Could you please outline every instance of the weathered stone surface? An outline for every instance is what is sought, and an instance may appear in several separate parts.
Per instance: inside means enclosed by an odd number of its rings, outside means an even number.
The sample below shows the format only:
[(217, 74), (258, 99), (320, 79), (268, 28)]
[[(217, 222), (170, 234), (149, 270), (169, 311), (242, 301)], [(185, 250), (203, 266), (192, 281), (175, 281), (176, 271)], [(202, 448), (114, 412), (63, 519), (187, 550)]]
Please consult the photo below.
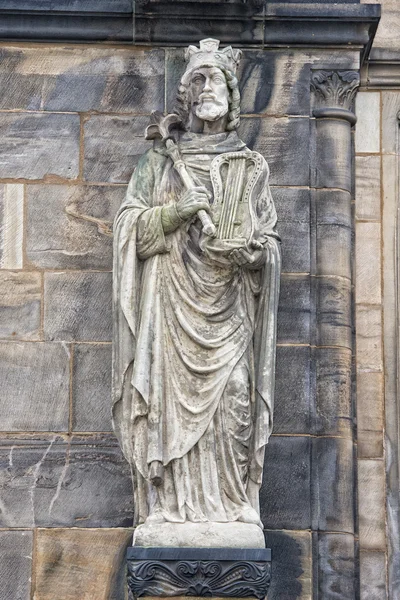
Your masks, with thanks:
[(274, 433), (296, 434), (309, 433), (310, 429), (310, 404), (311, 400), (310, 379), (310, 348), (302, 346), (279, 346), (277, 352), (274, 417)]
[(356, 313), (357, 350), (357, 371), (382, 371), (382, 318), (380, 306), (356, 306)]
[(281, 529), (307, 529), (311, 527), (310, 501), (310, 473), (311, 443), (309, 437), (284, 437), (272, 435), (266, 449), (263, 483), (260, 493), (260, 502), (261, 518), (266, 528)]
[(386, 600), (388, 596), (386, 594), (386, 557), (384, 552), (368, 552), (360, 551), (360, 600)]
[(164, 110), (164, 52), (158, 49), (79, 47), (58, 46), (34, 47), (9, 47), (0, 48), (0, 83), (3, 93), (0, 102), (0, 109), (21, 109), (78, 112), (94, 111), (122, 113), (126, 112), (149, 113), (153, 110)]
[(112, 270), (112, 221), (125, 195), (125, 186), (77, 186), (69, 187), (62, 185), (32, 185), (27, 188), (27, 256), (30, 264), (41, 268), (98, 269)]
[[(317, 230), (320, 225), (336, 225), (343, 226), (348, 228), (352, 228), (352, 217), (351, 206), (352, 198), (350, 193), (342, 190), (330, 189), (323, 189), (313, 190), (313, 196), (315, 200), (315, 221), (317, 225)], [(313, 217), (312, 222), (315, 222)]]
[(41, 275), (35, 272), (9, 271), (0, 271), (0, 338), (11, 339), (37, 340), (40, 338), (41, 316)]
[(317, 275), (334, 275), (344, 277), (351, 279), (351, 228), (337, 225), (320, 224), (317, 228), (316, 233), (317, 255)]
[(313, 484), (312, 505), (312, 528), (319, 531), (342, 532), (353, 533), (354, 528), (353, 519), (353, 445), (351, 439), (321, 437), (312, 439), (312, 478)]
[[(382, 91), (382, 153), (393, 154), (397, 152), (398, 137), (397, 115), (400, 110), (400, 95), (398, 91)], [(387, 179), (386, 174), (383, 178), (384, 184)]]
[(302, 273), (310, 273), (310, 227), (309, 223), (303, 222), (289, 222), (279, 221), (279, 231), (282, 241), (282, 272), (291, 273), (299, 272)]
[(349, 280), (343, 278), (333, 277), (321, 277), (316, 279), (317, 311), (317, 345), (322, 346), (340, 346), (352, 349), (351, 288), (351, 284)]
[(370, 460), (360, 459), (358, 462), (358, 488), (359, 530), (360, 548), (364, 550), (378, 550), (385, 551), (386, 544), (385, 531), (385, 466), (383, 460)]
[(356, 168), (356, 206), (355, 213), (357, 219), (380, 220), (381, 178), (380, 174), (381, 166), (381, 161), (379, 156), (357, 156), (355, 160)]
[(357, 153), (376, 153), (380, 151), (380, 92), (358, 92), (356, 99), (356, 104), (357, 126), (355, 132), (355, 148)]
[(74, 431), (112, 431), (111, 416), (111, 344), (76, 344), (74, 348), (73, 361), (73, 373), (72, 396), (73, 400), (72, 417), (72, 427)]
[(2, 527), (52, 527), (56, 526), (81, 527), (112, 527), (131, 526), (133, 510), (132, 504), (133, 498), (129, 467), (122, 455), (115, 438), (111, 436), (103, 436), (61, 437), (56, 435), (40, 437), (37, 435), (24, 438), (0, 437), (0, 473), (2, 508), (0, 523)]
[(305, 186), (309, 185), (309, 162), (303, 158), (309, 155), (310, 126), (308, 118), (290, 118), (285, 117), (279, 118), (268, 117), (262, 118), (249, 117), (242, 119), (239, 128), (239, 135), (248, 146), (262, 154), (268, 162), (271, 174), (270, 179), (270, 184), (287, 185), (295, 185)]
[(314, 534), (315, 539), (316, 551), (318, 557), (317, 574), (316, 582), (318, 597), (328, 600), (338, 599), (345, 600), (354, 600), (355, 596), (354, 581), (354, 541), (353, 536), (349, 535), (332, 533), (326, 534), (321, 533), (319, 534)]
[(307, 532), (277, 531), (267, 531), (265, 533), (267, 547), (272, 549), (272, 557), (273, 562), (271, 583), (268, 595), (268, 600), (287, 600), (291, 599), (302, 600), (310, 600), (312, 596), (312, 571), (311, 534)]
[(84, 130), (85, 147), (84, 152), (84, 180), (96, 182), (127, 183), (141, 155), (152, 146), (152, 142), (144, 140), (144, 133), (149, 121), (149, 117), (140, 116), (136, 117), (108, 116), (95, 115), (90, 117), (85, 123)]
[(44, 286), (45, 309), (44, 314), (44, 333), (46, 339), (54, 340), (101, 341), (111, 341), (112, 318), (111, 299), (111, 273), (105, 272), (63, 272), (59, 273), (45, 273)]
[(124, 529), (100, 529), (96, 530), (68, 529), (39, 529), (37, 537), (37, 571), (34, 589), (34, 597), (40, 600), (53, 600), (57, 597), (69, 600), (121, 600), (125, 597), (125, 553), (131, 539), (132, 531)]
[(326, 435), (345, 436), (351, 438), (353, 426), (351, 408), (351, 378), (352, 360), (351, 351), (343, 348), (318, 348), (313, 351), (316, 370), (316, 382), (315, 413), (313, 421), (313, 431), (318, 435)]
[(279, 302), (278, 323), (278, 343), (309, 343), (310, 323), (310, 284), (309, 277), (305, 276), (283, 275), (281, 279), (281, 289)]
[(290, 188), (277, 186), (271, 186), (271, 191), (278, 216), (278, 225), (283, 222), (300, 222), (309, 223), (310, 219), (310, 189), (299, 187)]
[(356, 248), (355, 297), (357, 303), (374, 304), (380, 304), (381, 300), (381, 242), (380, 223), (370, 223), (358, 222), (356, 225)]
[(66, 431), (68, 426), (69, 402), (69, 348), (60, 344), (45, 343), (19, 342), (0, 342), (0, 367), (2, 391), (0, 398), (0, 412), (2, 416), (0, 423), (0, 430), (5, 431)]
[(0, 113), (0, 136), (2, 140), (2, 159), (0, 165), (0, 178), (11, 178), (40, 179), (46, 176), (56, 176), (72, 180), (78, 176), (79, 164), (79, 141), (80, 123), (78, 115), (68, 114), (22, 113)]
[(0, 185), (0, 268), (9, 269), (21, 269), (23, 266), (23, 238), (24, 216), (24, 186), (21, 184), (8, 184), (4, 185)]
[(383, 413), (384, 407), (383, 384), (383, 377), (382, 373), (370, 372), (359, 372), (357, 375), (357, 426), (358, 458), (383, 458)]
[(351, 130), (350, 123), (344, 120), (334, 119), (317, 119), (316, 168), (316, 188), (336, 188), (350, 192), (352, 188), (352, 172), (350, 166), (352, 161)]
[(0, 531), (0, 597), (5, 600), (30, 600), (31, 596), (30, 590), (31, 584), (32, 558), (32, 537), (33, 535), (31, 531)]

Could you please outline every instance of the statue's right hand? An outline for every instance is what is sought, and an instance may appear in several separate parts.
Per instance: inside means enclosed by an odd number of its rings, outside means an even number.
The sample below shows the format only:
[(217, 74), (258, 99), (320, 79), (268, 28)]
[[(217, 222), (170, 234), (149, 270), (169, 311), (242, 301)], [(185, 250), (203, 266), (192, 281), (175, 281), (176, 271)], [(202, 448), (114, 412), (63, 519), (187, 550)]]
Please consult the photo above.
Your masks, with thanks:
[(209, 199), (210, 195), (206, 188), (202, 186), (198, 186), (185, 191), (179, 200), (176, 204), (176, 210), (179, 216), (183, 220), (187, 220), (194, 216), (198, 211), (203, 210), (210, 211)]

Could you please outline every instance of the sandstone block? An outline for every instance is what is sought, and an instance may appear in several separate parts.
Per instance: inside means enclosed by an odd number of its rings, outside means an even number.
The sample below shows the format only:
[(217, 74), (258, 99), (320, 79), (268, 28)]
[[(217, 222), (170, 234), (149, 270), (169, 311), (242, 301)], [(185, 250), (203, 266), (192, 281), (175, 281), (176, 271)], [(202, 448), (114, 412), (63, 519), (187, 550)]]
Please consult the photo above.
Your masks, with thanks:
[(311, 527), (310, 501), (310, 438), (298, 436), (284, 437), (273, 435), (266, 448), (263, 482), (260, 494), (261, 519), (267, 529), (307, 529)]
[(125, 553), (132, 536), (132, 531), (124, 529), (98, 529), (91, 530), (73, 529), (49, 529), (43, 530), (39, 529), (37, 540), (37, 571), (34, 591), (35, 599), (40, 600), (53, 600), (57, 597), (69, 600), (121, 600), (125, 597)]
[(74, 431), (112, 431), (111, 416), (111, 344), (76, 344), (74, 348), (73, 363), (73, 405), (72, 422)]
[(312, 192), (315, 199), (315, 221), (317, 225), (317, 230), (320, 225), (334, 225), (352, 228), (352, 217), (351, 202), (352, 200), (350, 192), (341, 190), (323, 189), (319, 189)]
[(353, 428), (351, 394), (351, 378), (352, 362), (351, 351), (343, 348), (317, 348), (314, 352), (314, 362), (316, 370), (316, 384), (315, 413), (313, 417), (313, 432), (318, 435), (324, 435), (341, 436), (351, 438)]
[(7, 339), (14, 339), (37, 340), (40, 338), (41, 319), (41, 274), (34, 272), (10, 271), (0, 271), (0, 338)]
[(301, 600), (310, 600), (312, 597), (312, 560), (311, 535), (309, 532), (275, 531), (267, 530), (265, 533), (267, 547), (272, 549), (273, 564), (270, 588), (268, 594), (268, 600), (294, 599)]
[(2, 140), (2, 159), (0, 165), (0, 178), (8, 178), (41, 179), (45, 177), (55, 176), (73, 180), (78, 176), (79, 164), (79, 142), (80, 124), (78, 115), (68, 114), (22, 113), (0, 113), (0, 136)]
[(374, 304), (380, 304), (382, 299), (381, 296), (381, 244), (380, 223), (370, 223), (358, 222), (356, 225), (356, 252), (355, 297), (357, 303)]
[(145, 129), (149, 123), (149, 117), (140, 116), (136, 117), (110, 116), (95, 115), (90, 117), (85, 123), (84, 130), (85, 147), (84, 152), (84, 177), (86, 181), (117, 183), (128, 183), (140, 156), (148, 149), (152, 147), (152, 142), (144, 140)]
[(94, 111), (105, 112), (128, 112), (149, 113), (153, 110), (163, 110), (164, 100), (164, 51), (156, 49), (80, 47), (76, 46), (17, 47), (7, 46), (0, 49), (0, 82), (3, 92), (0, 102), (0, 109), (21, 109), (78, 112)]
[(360, 551), (360, 600), (387, 600), (386, 587), (386, 557), (384, 552), (366, 552)]
[(383, 458), (383, 415), (384, 407), (383, 384), (383, 377), (382, 373), (372, 372), (359, 372), (357, 375), (357, 421), (358, 443), (358, 458)]
[(279, 346), (277, 352), (274, 417), (274, 433), (294, 434), (309, 433), (310, 429), (311, 394), (310, 385), (310, 348), (303, 346)]
[(335, 188), (350, 192), (352, 188), (352, 172), (349, 166), (352, 162), (351, 130), (350, 123), (344, 120), (321, 119), (317, 119), (316, 128), (317, 139), (316, 148), (316, 168), (315, 179), (317, 188)]
[(355, 578), (354, 567), (354, 539), (352, 535), (347, 535), (331, 533), (325, 534), (315, 534), (315, 542), (318, 559), (318, 568), (317, 591), (320, 598), (328, 599), (339, 598), (342, 600), (354, 600), (355, 596), (354, 582)]
[(0, 531), (0, 597), (5, 600), (30, 600), (31, 575), (32, 567), (32, 531)]
[(386, 91), (382, 92), (382, 153), (393, 154), (397, 152), (397, 128), (398, 126), (397, 115), (400, 109), (400, 95), (398, 91)]
[(356, 326), (357, 348), (357, 371), (382, 371), (382, 327), (381, 308), (376, 306), (356, 306)]
[(352, 244), (351, 240), (352, 232), (351, 228), (333, 224), (318, 224), (316, 231), (317, 259), (317, 275), (334, 275), (344, 277), (351, 279), (351, 250)]
[(279, 231), (282, 241), (282, 272), (291, 273), (299, 272), (302, 273), (310, 273), (310, 227), (309, 223), (303, 222), (286, 222), (278, 220)]
[(262, 154), (268, 162), (271, 174), (270, 179), (271, 184), (302, 186), (309, 186), (309, 168), (308, 161), (303, 158), (309, 155), (309, 148), (310, 138), (308, 118), (292, 118), (288, 117), (276, 118), (272, 117), (264, 118), (249, 117), (242, 119), (239, 129), (239, 135), (248, 146)]
[(358, 462), (358, 486), (359, 492), (358, 499), (360, 548), (364, 550), (376, 550), (385, 551), (386, 544), (385, 531), (386, 527), (385, 522), (385, 466), (383, 460), (370, 460), (360, 459)]
[(33, 185), (27, 187), (27, 257), (31, 265), (46, 269), (112, 269), (112, 224), (114, 216), (124, 198), (126, 190), (125, 186), (76, 186), (70, 187), (62, 185)]
[(381, 183), (380, 178), (381, 162), (379, 156), (356, 156), (356, 219), (376, 220), (379, 221), (380, 217)]
[(9, 269), (19, 269), (23, 268), (23, 238), (24, 216), (24, 186), (21, 184), (8, 184), (4, 185), (0, 185), (0, 268)]
[(0, 527), (114, 527), (128, 526), (132, 525), (133, 507), (133, 497), (129, 465), (123, 457), (117, 442), (113, 436), (82, 436), (62, 437), (54, 434), (40, 437), (36, 434), (24, 438), (0, 437), (0, 469), (2, 485), (2, 511), (0, 519)]
[(44, 294), (45, 301), (44, 322), (45, 339), (67, 341), (73, 340), (82, 341), (111, 341), (112, 317), (111, 297), (112, 279), (111, 273), (105, 272), (62, 272), (58, 273), (45, 273)]
[(376, 153), (380, 151), (380, 92), (358, 92), (356, 99), (356, 106), (357, 124), (355, 134), (355, 148), (357, 153)]
[(309, 277), (305, 276), (285, 275), (281, 279), (281, 289), (279, 302), (278, 323), (278, 343), (309, 343), (310, 327), (310, 284)]
[(338, 346), (352, 348), (352, 332), (351, 328), (352, 324), (351, 311), (351, 284), (349, 280), (343, 278), (333, 277), (321, 277), (316, 279), (317, 311), (317, 325), (318, 329), (317, 338), (317, 345), (322, 346)]
[(313, 492), (312, 504), (313, 522), (312, 526), (313, 530), (334, 532), (354, 533), (353, 515), (353, 444), (351, 439), (321, 437), (312, 439), (312, 470)]
[(69, 348), (60, 344), (23, 342), (0, 342), (0, 366), (2, 386), (2, 393), (0, 397), (0, 410), (2, 417), (0, 423), (0, 431), (66, 431), (68, 427), (69, 403)]
[(271, 191), (278, 217), (278, 225), (283, 222), (300, 222), (309, 223), (310, 219), (310, 190), (300, 187), (296, 188), (276, 186), (272, 186)]

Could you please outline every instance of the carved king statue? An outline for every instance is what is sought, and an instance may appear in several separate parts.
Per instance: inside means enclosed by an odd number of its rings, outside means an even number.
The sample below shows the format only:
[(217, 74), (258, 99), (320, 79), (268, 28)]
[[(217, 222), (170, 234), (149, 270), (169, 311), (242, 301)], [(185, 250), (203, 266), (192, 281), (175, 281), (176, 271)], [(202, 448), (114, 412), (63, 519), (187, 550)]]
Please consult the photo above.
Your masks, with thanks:
[(262, 479), (264, 452), (272, 427), (277, 307), (280, 270), (279, 238), (275, 230), (276, 214), (268, 183), (269, 169), (263, 156), (248, 149), (235, 132), (239, 123), (240, 97), (236, 72), (241, 52), (230, 47), (220, 50), (218, 40), (201, 40), (199, 49), (191, 45), (186, 52), (187, 66), (179, 88), (177, 106), (173, 115), (155, 114), (146, 134), (155, 144), (140, 160), (114, 224), (114, 352), (113, 363), (114, 427), (133, 474), (136, 530), (134, 544), (141, 546), (171, 546), (264, 547), (258, 497)]

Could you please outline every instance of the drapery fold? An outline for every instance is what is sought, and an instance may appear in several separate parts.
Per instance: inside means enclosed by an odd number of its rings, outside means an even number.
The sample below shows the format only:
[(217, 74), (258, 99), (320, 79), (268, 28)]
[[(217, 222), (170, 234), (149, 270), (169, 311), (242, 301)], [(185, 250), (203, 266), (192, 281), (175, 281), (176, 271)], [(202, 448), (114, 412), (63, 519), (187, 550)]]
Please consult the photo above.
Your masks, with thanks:
[[(124, 453), (135, 472), (136, 520), (140, 522), (155, 509), (161, 511), (164, 519), (177, 522), (210, 520), (229, 521), (243, 518), (243, 511), (250, 507), (257, 509), (264, 451), (272, 427), (277, 301), (279, 290), (280, 257), (278, 237), (275, 231), (276, 215), (268, 185), (268, 168), (265, 162), (261, 185), (251, 199), (258, 222), (258, 235), (266, 253), (266, 264), (260, 271), (250, 271), (234, 265), (216, 265), (208, 253), (201, 251), (204, 243), (198, 219), (187, 222), (169, 235), (164, 235), (161, 219), (161, 207), (178, 199), (182, 186), (170, 160), (156, 147), (142, 157), (131, 179), (125, 201), (116, 217), (114, 231), (114, 278), (113, 423)], [(211, 160), (222, 152), (242, 151), (245, 147), (233, 132), (206, 137), (184, 134), (180, 141), (181, 155), (197, 180), (211, 189), (209, 171)], [(159, 460), (165, 467), (164, 485), (156, 492), (147, 481), (149, 463)]]

